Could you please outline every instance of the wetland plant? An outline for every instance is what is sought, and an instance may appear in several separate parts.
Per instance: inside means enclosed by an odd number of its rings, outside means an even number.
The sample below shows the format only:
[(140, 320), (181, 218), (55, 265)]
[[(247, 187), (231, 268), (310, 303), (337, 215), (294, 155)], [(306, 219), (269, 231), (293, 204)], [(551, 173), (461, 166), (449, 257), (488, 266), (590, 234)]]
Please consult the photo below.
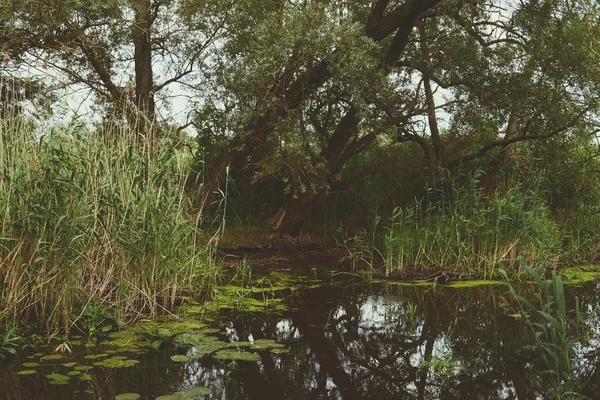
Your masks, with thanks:
[(552, 271), (551, 279), (545, 279), (543, 265), (533, 268), (525, 263), (521, 263), (523, 268), (535, 283), (536, 289), (531, 300), (518, 292), (510, 282), (507, 273), (503, 270), (499, 271), (505, 277), (510, 294), (518, 305), (520, 314), (531, 331), (535, 339), (535, 344), (548, 369), (543, 372), (549, 375), (553, 384), (555, 398), (572, 400), (586, 399), (586, 397), (578, 393), (582, 386), (575, 367), (578, 355), (575, 348), (575, 341), (571, 339), (569, 333), (581, 331), (582, 324), (578, 298), (575, 298), (575, 309), (569, 313), (567, 308), (564, 288), (561, 277), (554, 271)]
[(16, 353), (23, 343), (23, 339), (20, 335), (18, 329), (13, 327), (4, 331), (5, 332), (0, 332), (0, 360), (5, 359)]
[(414, 201), (410, 207), (396, 209), (393, 215), (392, 224), (385, 238), (386, 274), (396, 273), (408, 267), (448, 271), (464, 276), (480, 276), (491, 279), (498, 267), (516, 270), (518, 266), (517, 256), (532, 262), (543, 260), (551, 262), (557, 260), (560, 247), (560, 235), (555, 223), (551, 220), (546, 204), (533, 194), (516, 188), (503, 192), (497, 192), (488, 197), (481, 193), (477, 179), (473, 179), (470, 188), (453, 188), (450, 195), (436, 201)]
[(193, 209), (185, 185), (192, 156), (177, 148), (168, 136), (152, 141), (119, 123), (106, 123), (95, 131), (76, 121), (41, 132), (32, 125), (14, 118), (0, 120), (0, 283), (0, 314), (17, 321), (35, 320), (50, 330), (69, 327), (69, 315), (82, 304), (96, 304), (111, 310), (119, 323), (133, 316), (151, 315), (163, 308), (171, 307), (182, 294), (197, 294), (213, 281), (211, 275), (217, 271), (209, 252), (206, 236), (201, 230), (202, 214)]

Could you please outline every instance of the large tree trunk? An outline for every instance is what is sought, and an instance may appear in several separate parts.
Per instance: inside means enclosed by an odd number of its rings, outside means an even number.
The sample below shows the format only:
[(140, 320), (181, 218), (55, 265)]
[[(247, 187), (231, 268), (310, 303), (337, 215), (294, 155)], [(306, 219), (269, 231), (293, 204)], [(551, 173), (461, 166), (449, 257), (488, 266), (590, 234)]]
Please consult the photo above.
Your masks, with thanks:
[(348, 147), (349, 142), (354, 138), (358, 141), (358, 126), (360, 119), (355, 109), (350, 109), (339, 122), (329, 141), (328, 145), (321, 151), (321, 159), (325, 161), (323, 169), (316, 171), (312, 182), (308, 183), (306, 192), (286, 195), (283, 206), (271, 217), (267, 220), (267, 224), (273, 232), (290, 234), (294, 235), (298, 234), (303, 223), (312, 211), (315, 204), (326, 195), (318, 190), (324, 191), (326, 187), (332, 183), (332, 179), (340, 172), (347, 158), (345, 151)]
[[(214, 193), (223, 189), (226, 168), (233, 169), (244, 168), (250, 158), (250, 163), (254, 163), (260, 159), (264, 153), (264, 143), (273, 133), (277, 122), (288, 117), (291, 112), (298, 109), (313, 93), (325, 84), (330, 76), (327, 59), (310, 67), (296, 79), (292, 79), (296, 71), (291, 67), (285, 68), (278, 82), (274, 82), (272, 93), (280, 99), (271, 108), (255, 118), (244, 130), (246, 134), (229, 148), (232, 149), (214, 160), (208, 168), (207, 175), (195, 206), (202, 207), (209, 205)], [(321, 154), (321, 158), (325, 161), (325, 166), (316, 176), (319, 185), (309, 185), (316, 188), (304, 194), (288, 195), (279, 211), (267, 221), (274, 232), (289, 233), (296, 233), (304, 220), (312, 210), (315, 203), (323, 197), (324, 193), (318, 192), (339, 172), (352, 151), (348, 152), (348, 145), (355, 136), (358, 144), (357, 129), (359, 121), (356, 110), (352, 109), (341, 120)], [(384, 72), (401, 57), (405, 50), (417, 20), (421, 14), (436, 6), (442, 0), (408, 0), (394, 7), (389, 7), (389, 0), (378, 0), (374, 2), (364, 29), (365, 35), (374, 41), (379, 42), (394, 34), (394, 38), (381, 63), (381, 68)], [(337, 57), (335, 52), (331, 57)]]
[(134, 46), (135, 70), (135, 99), (138, 112), (138, 117), (137, 126), (139, 131), (145, 134), (152, 135), (155, 127), (155, 113), (154, 84), (152, 62), (152, 47), (151, 28), (152, 22), (151, 7), (152, 5), (150, 0), (136, 0), (134, 4), (135, 12), (135, 20), (132, 29), (132, 33)]

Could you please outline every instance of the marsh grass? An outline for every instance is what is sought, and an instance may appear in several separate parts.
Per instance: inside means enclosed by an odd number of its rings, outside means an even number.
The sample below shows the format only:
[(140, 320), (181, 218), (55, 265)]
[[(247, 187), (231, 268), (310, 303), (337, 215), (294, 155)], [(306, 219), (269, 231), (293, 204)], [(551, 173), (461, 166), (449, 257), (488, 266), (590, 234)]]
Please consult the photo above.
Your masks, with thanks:
[(469, 187), (453, 188), (440, 196), (431, 190), (433, 201), (414, 201), (409, 207), (396, 209), (393, 215), (391, 227), (385, 237), (386, 261), (386, 274), (397, 272), (408, 266), (430, 270), (436, 270), (456, 273), (466, 277), (476, 277), (491, 278), (499, 267), (515, 270), (518, 265), (517, 258), (520, 257), (530, 262), (546, 261), (552, 263), (559, 259), (561, 237), (557, 225), (552, 221), (545, 203), (533, 194), (517, 187), (488, 196), (481, 195), (479, 180), (476, 176)]
[(39, 133), (32, 125), (17, 118), (0, 121), (0, 312), (17, 321), (35, 320), (50, 329), (69, 328), (75, 321), (68, 317), (72, 311), (88, 304), (99, 304), (112, 310), (120, 322), (143, 315), (152, 315), (172, 306), (182, 294), (196, 294), (209, 284), (218, 271), (218, 266), (212, 262), (206, 238), (200, 230), (200, 214), (191, 214), (189, 198), (184, 189), (191, 158), (176, 149), (174, 141), (169, 139), (151, 140), (115, 122), (93, 131), (77, 121)]

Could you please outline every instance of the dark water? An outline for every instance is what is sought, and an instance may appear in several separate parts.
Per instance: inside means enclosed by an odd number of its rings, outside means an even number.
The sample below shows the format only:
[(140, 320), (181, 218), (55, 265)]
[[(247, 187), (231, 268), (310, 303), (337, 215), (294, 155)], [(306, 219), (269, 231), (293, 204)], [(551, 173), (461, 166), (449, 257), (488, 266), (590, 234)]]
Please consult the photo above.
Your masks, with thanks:
[[(289, 353), (276, 355), (269, 351), (259, 351), (260, 361), (235, 363), (204, 358), (181, 363), (171, 361), (172, 354), (185, 354), (190, 350), (170, 346), (160, 351), (152, 350), (137, 356), (141, 363), (131, 368), (115, 369), (96, 367), (90, 371), (91, 381), (84, 382), (74, 379), (66, 386), (51, 386), (45, 375), (55, 372), (65, 373), (65, 367), (59, 364), (37, 368), (36, 375), (18, 376), (22, 362), (30, 361), (26, 352), (2, 367), (0, 377), (0, 399), (23, 400), (114, 399), (117, 394), (131, 391), (140, 394), (142, 399), (150, 399), (199, 386), (211, 388), (209, 399), (382, 399), (549, 399), (553, 397), (551, 384), (542, 372), (547, 369), (532, 344), (531, 332), (499, 305), (505, 301), (503, 287), (486, 286), (475, 288), (413, 287), (345, 283), (342, 287), (336, 285), (296, 291), (283, 291), (289, 310), (272, 315), (224, 310), (212, 324), (221, 331), (221, 340), (274, 339), (288, 347)], [(597, 347), (600, 323), (596, 310), (600, 300), (600, 285), (594, 283), (579, 287), (569, 287), (569, 296), (580, 296), (588, 341), (580, 346), (581, 362), (576, 365), (578, 376), (587, 383), (584, 394), (592, 399), (600, 399), (600, 352)], [(82, 355), (90, 349), (75, 349), (62, 363), (75, 360), (85, 365)]]

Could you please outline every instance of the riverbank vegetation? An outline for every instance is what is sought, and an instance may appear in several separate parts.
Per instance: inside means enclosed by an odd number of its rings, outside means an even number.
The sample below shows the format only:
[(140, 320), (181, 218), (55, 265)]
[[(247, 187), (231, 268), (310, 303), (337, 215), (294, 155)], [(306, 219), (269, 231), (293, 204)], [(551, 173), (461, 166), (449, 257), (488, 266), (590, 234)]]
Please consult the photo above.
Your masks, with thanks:
[(39, 133), (28, 122), (17, 119), (5, 119), (0, 122), (0, 258), (1, 262), (0, 313), (7, 321), (36, 321), (51, 330), (60, 327), (68, 329), (84, 315), (86, 308), (100, 305), (112, 311), (114, 320), (123, 323), (141, 313), (151, 315), (173, 306), (182, 294), (189, 295), (197, 294), (216, 276), (217, 267), (210, 255), (208, 240), (201, 232), (201, 215), (190, 215), (190, 199), (184, 188), (191, 158), (175, 148), (172, 139), (164, 138), (152, 145), (141, 136), (133, 134), (126, 125), (107, 124), (98, 130), (90, 130), (76, 121)]
[(0, 3), (0, 308), (6, 320), (36, 320), (50, 329), (74, 325), (89, 304), (108, 308), (117, 323), (170, 308), (182, 296), (203, 292), (222, 274), (214, 247), (231, 227), (270, 232), (258, 245), (236, 247), (269, 247), (280, 237), (293, 247), (299, 236), (348, 247), (367, 243), (370, 266), (379, 267), (388, 275), (415, 276), (440, 272), (463, 278), (492, 277), (499, 268), (515, 271), (518, 259), (553, 266), (594, 263), (600, 259), (600, 170), (596, 122), (600, 104), (600, 63), (598, 57), (599, 9), (586, 1), (547, 0), (518, 2), (434, 0), (363, 0), (352, 2), (147, 0), (77, 1), (31, 0)]

